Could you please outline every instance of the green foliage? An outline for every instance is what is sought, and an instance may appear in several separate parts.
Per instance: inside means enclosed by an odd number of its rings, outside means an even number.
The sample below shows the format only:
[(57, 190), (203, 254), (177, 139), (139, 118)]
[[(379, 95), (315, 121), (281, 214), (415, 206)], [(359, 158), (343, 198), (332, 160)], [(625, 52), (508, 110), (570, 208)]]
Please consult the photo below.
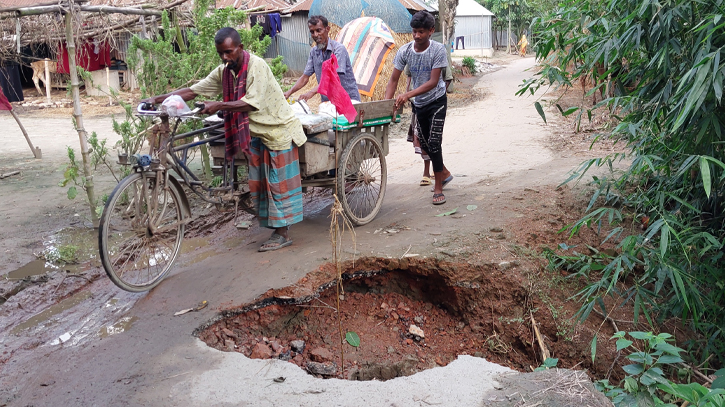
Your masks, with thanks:
[[(137, 70), (141, 91), (144, 96), (159, 95), (178, 88), (186, 87), (205, 76), (221, 63), (214, 45), (214, 36), (219, 29), (226, 26), (239, 27), (245, 22), (245, 13), (232, 7), (210, 11), (214, 4), (209, 0), (202, 0), (195, 3), (193, 14), (193, 30), (187, 30), (184, 44), (185, 52), (176, 52), (177, 40), (181, 36), (176, 33), (179, 25), (164, 11), (162, 18), (162, 30), (156, 39), (144, 39), (134, 36), (128, 52), (128, 62), (130, 67)], [(261, 41), (262, 27), (258, 25), (250, 29), (238, 30), (246, 50), (261, 57), (272, 42), (267, 35)], [(287, 69), (280, 56), (268, 63), (279, 81)]]
[(43, 256), (45, 260), (53, 263), (64, 264), (74, 264), (78, 262), (78, 255), (79, 247), (74, 245), (61, 245), (56, 248), (49, 249), (44, 252)]
[[(708, 407), (725, 407), (725, 390), (715, 388), (709, 389), (697, 383), (682, 384), (674, 383), (667, 378), (680, 370), (677, 365), (683, 361), (679, 354), (685, 351), (668, 343), (672, 340), (672, 335), (664, 333), (655, 336), (652, 332), (617, 332), (611, 339), (617, 339), (616, 343), (617, 351), (632, 351), (626, 358), (633, 363), (623, 366), (626, 375), (621, 387), (614, 386), (606, 380), (601, 380), (595, 383), (595, 387), (611, 398), (616, 407), (643, 406), (676, 406), (672, 402), (679, 400), (684, 400), (695, 406)], [(634, 344), (642, 345), (641, 350)]]
[[(579, 315), (584, 319), (605, 295), (615, 295), (634, 302), (635, 319), (642, 312), (648, 319), (680, 317), (701, 335), (687, 345), (692, 356), (701, 360), (714, 353), (717, 365), (725, 363), (725, 263), (723, 257), (723, 240), (725, 236), (725, 153), (724, 149), (725, 115), (722, 98), (725, 73), (723, 0), (704, 1), (674, 0), (666, 2), (625, 0), (602, 2), (590, 0), (567, 0), (545, 17), (533, 19), (532, 28), (539, 39), (535, 48), (542, 69), (523, 84), (518, 94), (533, 93), (543, 87), (568, 87), (581, 78), (595, 76), (599, 83), (589, 94), (602, 89), (606, 97), (594, 107), (578, 106), (558, 109), (565, 115), (575, 115), (576, 122), (593, 117), (596, 108), (607, 107), (618, 122), (609, 136), (626, 144), (627, 154), (615, 154), (585, 162), (567, 181), (580, 180), (589, 169), (599, 167), (612, 168), (617, 161), (628, 159), (630, 163), (626, 171), (592, 180), (595, 190), (584, 217), (566, 229), (570, 235), (584, 227), (609, 231), (605, 239), (617, 242), (617, 256), (574, 255), (563, 264), (591, 283), (576, 296), (584, 303)], [(623, 219), (632, 212), (637, 220), (628, 228)], [(623, 290), (616, 284), (626, 280), (628, 288)], [(642, 233), (630, 232), (640, 223)]]
[(67, 192), (68, 199), (73, 200), (77, 195), (77, 187), (83, 187), (85, 182), (83, 177), (81, 176), (81, 172), (79, 164), (76, 159), (75, 152), (72, 148), (68, 146), (67, 151), (68, 162), (63, 175), (63, 179), (57, 184), (61, 187), (65, 187), (71, 184)]
[(356, 333), (352, 331), (348, 331), (345, 336), (345, 338), (349, 345), (353, 346), (354, 347), (359, 347), (360, 345), (360, 339), (357, 333)]
[(464, 57), (462, 61), (462, 65), (466, 67), (472, 73), (476, 73), (476, 61), (474, 58), (470, 57)]
[(519, 36), (529, 28), (532, 19), (542, 16), (559, 4), (558, 0), (476, 0), (482, 5), (497, 16), (493, 21), (494, 30), (506, 30), (510, 20), (514, 33)]
[(534, 371), (541, 371), (556, 367), (558, 363), (559, 359), (557, 358), (547, 358), (543, 363), (542, 365), (534, 369)]
[(223, 181), (223, 177), (219, 176), (214, 176), (211, 181), (210, 183), (210, 187), (215, 188), (221, 187)]

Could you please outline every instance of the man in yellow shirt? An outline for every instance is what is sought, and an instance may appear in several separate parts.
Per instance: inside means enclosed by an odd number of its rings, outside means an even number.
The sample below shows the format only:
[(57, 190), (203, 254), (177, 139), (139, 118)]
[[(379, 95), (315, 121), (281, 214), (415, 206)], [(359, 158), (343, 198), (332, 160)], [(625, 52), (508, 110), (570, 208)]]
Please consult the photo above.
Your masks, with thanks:
[(145, 102), (158, 104), (171, 95), (180, 95), (186, 102), (200, 95), (214, 97), (222, 93), (225, 101), (204, 101), (205, 107), (202, 113), (213, 114), (219, 111), (224, 111), (227, 157), (233, 157), (238, 151), (244, 151), (249, 156), (249, 185), (260, 226), (275, 229), (270, 239), (260, 247), (260, 251), (276, 250), (292, 243), (288, 233), (289, 226), (302, 220), (302, 195), (298, 149), (307, 140), (300, 121), (296, 118), (271, 70), (264, 60), (244, 50), (239, 34), (235, 29), (227, 27), (219, 30), (215, 37), (216, 49), (223, 63), (197, 84), (170, 93), (149, 98)]

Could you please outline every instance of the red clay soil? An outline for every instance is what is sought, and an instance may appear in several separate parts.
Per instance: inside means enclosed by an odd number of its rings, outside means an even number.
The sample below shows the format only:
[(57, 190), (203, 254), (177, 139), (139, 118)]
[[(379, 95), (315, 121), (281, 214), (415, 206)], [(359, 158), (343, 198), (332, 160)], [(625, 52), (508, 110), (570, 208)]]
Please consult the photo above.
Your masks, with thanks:
[[(462, 354), (478, 356), (520, 371), (528, 371), (541, 364), (540, 350), (535, 343), (529, 310), (538, 309), (543, 311), (545, 307), (517, 277), (494, 268), (426, 261), (366, 259), (357, 263), (354, 270), (363, 275), (346, 281), (340, 306), (340, 322), (336, 317), (336, 286), (328, 288), (311, 301), (294, 305), (281, 305), (273, 303), (289, 301), (290, 297), (307, 299), (298, 286), (267, 294), (264, 300), (240, 310), (200, 332), (199, 337), (211, 346), (221, 350), (239, 352), (253, 358), (278, 358), (290, 361), (314, 373), (319, 372), (320, 364), (334, 372), (334, 376), (357, 380), (388, 379), (447, 364)], [(537, 312), (534, 317), (553, 355), (561, 359), (560, 366), (582, 365), (582, 350), (578, 342), (562, 340), (551, 342), (551, 338), (557, 338), (557, 325), (548, 312)], [(360, 336), (360, 346), (355, 348), (340, 338), (350, 330)], [(601, 357), (596, 370), (607, 369), (612, 361), (611, 357)], [(306, 347), (299, 353), (292, 350), (291, 341), (303, 340)], [(423, 339), (410, 333), (411, 324), (423, 330)], [(385, 270), (390, 267), (395, 269), (378, 274), (361, 272), (361, 270)], [(345, 358), (345, 371), (343, 376), (341, 351)], [(266, 302), (273, 304), (255, 309)]]
[[(499, 228), (459, 237), (446, 249), (453, 261), (443, 261), (442, 257), (389, 259), (367, 258), (344, 264), (345, 275), (359, 277), (346, 280), (344, 300), (340, 301), (340, 327), (335, 316), (335, 267), (331, 263), (321, 266), (293, 285), (265, 293), (258, 302), (235, 308), (220, 306), (221, 316), (197, 330), (196, 334), (209, 345), (221, 350), (240, 352), (249, 357), (278, 357), (305, 367), (309, 361), (337, 367), (335, 376), (361, 380), (376, 378), (383, 379), (410, 374), (438, 365), (445, 365), (461, 354), (475, 355), (519, 371), (529, 371), (543, 363), (542, 351), (536, 340), (531, 319), (532, 314), (550, 356), (559, 359), (558, 367), (586, 369), (593, 378), (622, 379), (622, 370), (617, 366), (625, 364), (611, 338), (616, 329), (629, 331), (653, 329), (632, 323), (632, 304), (616, 309), (611, 315), (616, 324), (593, 313), (583, 324), (576, 323), (572, 318), (582, 304), (569, 298), (583, 287), (584, 281), (568, 279), (565, 272), (548, 270), (542, 252), (544, 247), (555, 248), (560, 241), (586, 250), (587, 244), (602, 250), (611, 250), (612, 244), (601, 246), (601, 234), (586, 228), (571, 241), (556, 231), (579, 218), (583, 203), (568, 189), (521, 190), (513, 199), (503, 197), (510, 209), (523, 214)], [(340, 339), (341, 332), (353, 331), (360, 336), (361, 344), (357, 349)], [(292, 340), (305, 340), (305, 349), (299, 355), (289, 346)], [(426, 336), (420, 340), (408, 334), (411, 324), (421, 328)], [(609, 311), (622, 299), (608, 298), (604, 301)], [(596, 359), (592, 363), (591, 340), (597, 335)], [(345, 356), (345, 373), (341, 371), (341, 350)], [(510, 261), (499, 261), (507, 255)]]

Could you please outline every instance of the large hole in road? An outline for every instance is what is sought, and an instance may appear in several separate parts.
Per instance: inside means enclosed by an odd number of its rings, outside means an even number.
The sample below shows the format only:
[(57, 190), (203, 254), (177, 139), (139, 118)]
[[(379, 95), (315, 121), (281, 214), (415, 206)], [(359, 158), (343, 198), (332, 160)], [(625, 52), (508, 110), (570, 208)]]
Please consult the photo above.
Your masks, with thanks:
[[(539, 365), (531, 341), (533, 336), (529, 325), (511, 321), (526, 321), (528, 296), (521, 282), (495, 269), (475, 268), (469, 265), (448, 264), (440, 269), (422, 261), (417, 264), (390, 270), (360, 271), (360, 266), (343, 274), (344, 294), (340, 296), (339, 307), (340, 321), (337, 317), (337, 289), (334, 281), (328, 281), (307, 297), (287, 297), (274, 292), (259, 301), (229, 313), (225, 317), (197, 331), (197, 335), (210, 346), (223, 351), (239, 352), (251, 358), (277, 358), (294, 363), (315, 375), (356, 380), (386, 380), (415, 373), (433, 367), (446, 365), (463, 354), (481, 357), (520, 370)], [(343, 336), (352, 331), (359, 337), (359, 347), (352, 346)], [(381, 260), (368, 260), (368, 266), (380, 265)]]

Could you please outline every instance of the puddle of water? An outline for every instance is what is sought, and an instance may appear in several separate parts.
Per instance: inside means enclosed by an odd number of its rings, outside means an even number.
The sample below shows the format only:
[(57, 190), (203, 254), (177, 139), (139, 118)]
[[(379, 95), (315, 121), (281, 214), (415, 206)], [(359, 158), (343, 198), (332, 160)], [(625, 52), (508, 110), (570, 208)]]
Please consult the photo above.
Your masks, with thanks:
[(183, 240), (181, 249), (181, 253), (183, 254), (191, 252), (200, 248), (205, 247), (209, 245), (209, 238), (199, 237), (193, 238), (187, 238)]
[(134, 323), (138, 320), (138, 317), (134, 316), (130, 317), (123, 317), (117, 322), (112, 325), (102, 327), (97, 334), (100, 338), (106, 338), (112, 335), (122, 333), (130, 329)]
[(10, 332), (12, 334), (18, 334), (23, 331), (37, 326), (41, 324), (47, 326), (51, 324), (51, 320), (54, 316), (79, 304), (92, 296), (91, 291), (82, 291), (70, 297), (65, 299), (30, 318), (26, 321), (14, 327)]
[(35, 260), (17, 269), (10, 272), (6, 275), (6, 278), (12, 280), (17, 280), (38, 275), (44, 274), (48, 272), (58, 270), (58, 267), (44, 260)]
[(188, 265), (194, 264), (209, 258), (216, 254), (218, 254), (213, 250), (208, 250), (206, 251), (201, 253), (195, 256), (185, 263)]
[[(98, 257), (97, 238), (97, 230), (85, 228), (66, 228), (50, 236), (43, 241), (43, 254), (47, 260), (36, 260), (26, 264), (19, 268), (8, 273), (5, 278), (12, 280), (18, 280), (29, 277), (45, 274), (52, 271), (65, 270), (74, 274), (85, 271), (90, 267), (101, 267)], [(72, 260), (78, 264), (63, 264), (63, 260)]]
[(66, 257), (75, 257), (77, 262), (82, 263), (91, 260), (91, 262), (100, 265), (98, 259), (97, 230), (90, 228), (65, 228), (45, 239), (43, 243), (44, 247), (44, 252), (46, 259), (57, 259), (62, 260)]
[(245, 240), (247, 238), (243, 237), (236, 237), (238, 238), (233, 238), (225, 240), (223, 244), (224, 248), (231, 249), (239, 247)]

